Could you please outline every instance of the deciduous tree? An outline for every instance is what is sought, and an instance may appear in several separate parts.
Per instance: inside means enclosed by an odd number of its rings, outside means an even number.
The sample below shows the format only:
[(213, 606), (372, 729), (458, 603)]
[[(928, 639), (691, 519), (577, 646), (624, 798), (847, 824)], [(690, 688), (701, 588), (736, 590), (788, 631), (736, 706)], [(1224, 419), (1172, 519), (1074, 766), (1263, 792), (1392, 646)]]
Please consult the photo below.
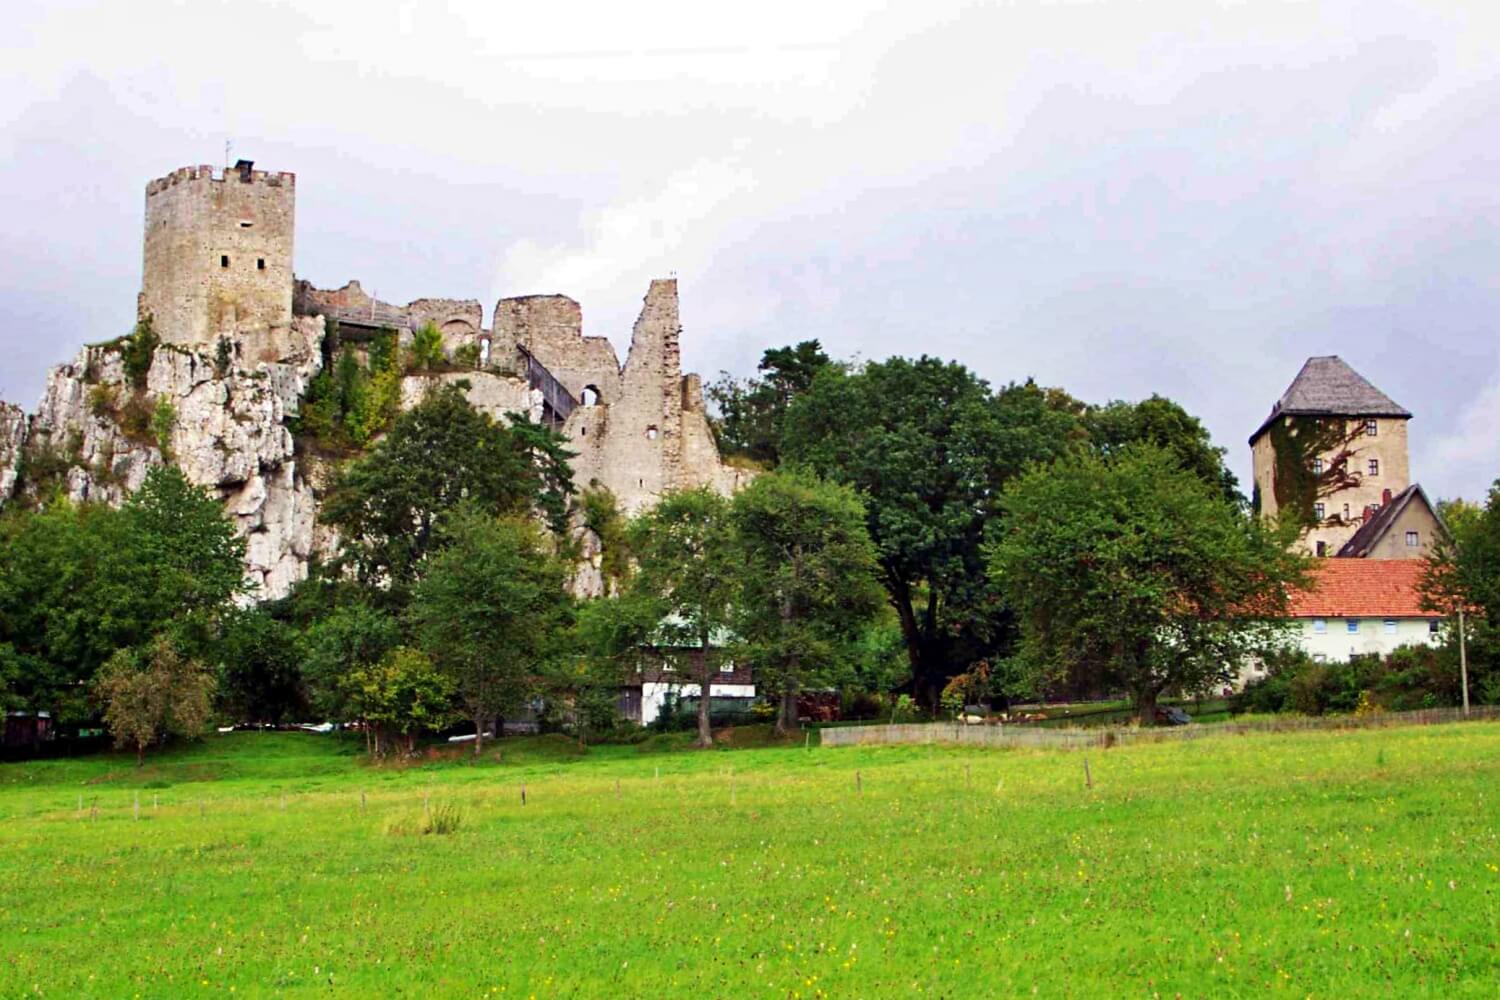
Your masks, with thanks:
[(876, 580), (876, 552), (865, 527), (865, 508), (851, 487), (822, 481), (807, 472), (783, 470), (758, 477), (734, 498), (732, 512), (739, 588), (733, 618), (741, 652), (757, 669), (757, 675), (781, 698), (775, 730), (783, 735), (796, 726), (797, 695), (804, 684), (833, 682), (837, 665), (851, 661), (855, 644), (880, 608), (881, 590)]
[(1221, 490), (1181, 466), (1177, 454), (1153, 445), (1136, 444), (1107, 456), (1083, 453), (1026, 473), (1006, 491), (1004, 529), (991, 551), (992, 573), (1023, 625), (1018, 663), (1040, 688), (1058, 681), (1128, 690), (1145, 726), (1153, 723), (1157, 698), (1166, 690), (1196, 691), (1232, 679), (1247, 656), (1275, 646), (1283, 635), (1288, 587), (1301, 582), (1306, 562), (1288, 550), (1286, 534), (1277, 534), (1224, 497)]
[(410, 614), (423, 648), (431, 654), (438, 669), (448, 676), (476, 729), (474, 756), (481, 754), (485, 726), (525, 703), (553, 658), (560, 654), (559, 641), (571, 619), (571, 598), (564, 588), (568, 568), (555, 556), (532, 520), (516, 517), (498, 518), (481, 508), (466, 506), (444, 517), (442, 548), (429, 559), (413, 592)]
[(212, 673), (201, 664), (182, 655), (168, 639), (158, 638), (142, 651), (123, 649), (116, 652), (101, 670), (94, 684), (95, 694), (104, 707), (104, 718), (118, 747), (135, 749), (138, 767), (143, 763), (146, 749), (169, 736), (197, 738), (206, 731), (211, 714), (211, 698), (215, 686)]

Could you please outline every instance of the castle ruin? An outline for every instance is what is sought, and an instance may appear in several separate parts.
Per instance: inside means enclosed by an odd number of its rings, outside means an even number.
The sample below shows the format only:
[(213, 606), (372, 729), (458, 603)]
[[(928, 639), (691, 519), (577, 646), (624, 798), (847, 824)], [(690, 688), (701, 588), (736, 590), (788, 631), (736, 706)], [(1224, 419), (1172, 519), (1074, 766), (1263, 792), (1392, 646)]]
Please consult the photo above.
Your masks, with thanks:
[[(487, 328), (479, 301), (424, 297), (401, 306), (378, 301), (354, 281), (326, 291), (296, 278), (293, 268), (296, 175), (261, 171), (243, 159), (232, 168), (186, 167), (148, 183), (145, 196), (142, 285), (136, 310), (161, 339), (143, 387), (127, 383), (119, 341), (86, 347), (74, 362), (51, 369), (44, 398), (31, 416), (0, 403), (0, 505), (16, 492), (37, 489), (25, 481), (24, 454), (45, 452), (68, 466), (61, 485), (72, 499), (118, 503), (143, 480), (147, 469), (172, 457), (192, 482), (215, 488), (248, 545), (247, 576), (262, 597), (282, 596), (305, 574), (309, 560), (337, 549), (338, 540), (317, 523), (317, 496), (328, 472), (298, 450), (287, 425), (328, 353), (325, 339), (335, 322), (342, 342), (392, 330), (404, 346), (428, 323), (440, 331), (446, 354), (478, 361), (443, 372), (414, 372), (402, 379), (402, 406), (413, 406), (436, 382), (458, 383), (473, 406), (501, 421), (514, 411), (547, 422), (569, 439), (577, 485), (607, 487), (627, 514), (648, 508), (670, 490), (701, 486), (732, 493), (748, 474), (722, 463), (704, 409), (701, 379), (680, 369), (681, 326), (676, 279), (651, 281), (623, 365), (608, 339), (584, 335), (579, 302), (560, 294), (501, 298)], [(129, 392), (170, 403), (178, 418), (166, 443), (131, 435), (108, 402)]]

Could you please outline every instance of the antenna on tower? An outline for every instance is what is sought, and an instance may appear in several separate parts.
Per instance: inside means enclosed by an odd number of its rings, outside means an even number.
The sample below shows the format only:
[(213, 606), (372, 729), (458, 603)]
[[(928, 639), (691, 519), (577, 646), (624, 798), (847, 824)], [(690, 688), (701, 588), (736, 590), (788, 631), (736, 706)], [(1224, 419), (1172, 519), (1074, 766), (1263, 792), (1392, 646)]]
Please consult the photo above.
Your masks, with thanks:
[(230, 165), (231, 160), (232, 140), (226, 138), (224, 150), (224, 169), (227, 171)]

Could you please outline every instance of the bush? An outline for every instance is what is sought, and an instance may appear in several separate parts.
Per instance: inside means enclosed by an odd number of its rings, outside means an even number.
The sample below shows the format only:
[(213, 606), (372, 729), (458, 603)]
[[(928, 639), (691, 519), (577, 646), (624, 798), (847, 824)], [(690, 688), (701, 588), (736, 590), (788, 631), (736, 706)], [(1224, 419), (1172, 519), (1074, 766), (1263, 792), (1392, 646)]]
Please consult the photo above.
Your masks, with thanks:
[(461, 345), (455, 349), (453, 356), (453, 362), (455, 366), (466, 370), (478, 368), (481, 352), (479, 344), (474, 342), (470, 342)]
[(845, 690), (841, 696), (841, 716), (847, 720), (871, 720), (880, 718), (884, 713), (884, 702), (878, 694), (861, 690)]
[(154, 357), (154, 353), (161, 340), (152, 327), (152, 319), (148, 316), (140, 321), (121, 347), (122, 362), (128, 379), (135, 388), (144, 388)]
[(89, 394), (89, 408), (92, 415), (97, 418), (104, 419), (114, 415), (118, 407), (118, 390), (115, 385), (97, 384), (92, 387)]
[(434, 324), (428, 322), (414, 332), (412, 343), (407, 355), (407, 371), (438, 371), (447, 367), (447, 358), (443, 348), (441, 333)]

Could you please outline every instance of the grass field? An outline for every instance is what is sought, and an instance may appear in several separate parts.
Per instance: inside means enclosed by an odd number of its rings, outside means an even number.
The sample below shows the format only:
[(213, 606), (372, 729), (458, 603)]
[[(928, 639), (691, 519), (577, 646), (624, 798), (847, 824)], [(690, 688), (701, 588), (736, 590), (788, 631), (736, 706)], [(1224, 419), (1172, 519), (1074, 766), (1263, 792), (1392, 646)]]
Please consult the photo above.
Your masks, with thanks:
[[(547, 738), (505, 744), (503, 761), (369, 767), (352, 744), (313, 734), (234, 734), (158, 758), (140, 772), (118, 757), (0, 766), (0, 995), (155, 997), (348, 993), (369, 996), (643, 997), (1124, 996), (1495, 996), (1500, 985), (1500, 724), (1477, 723), (1401, 730), (1244, 736), (1090, 752), (1091, 790), (1078, 752), (965, 751), (936, 747), (750, 749), (729, 753), (644, 753), (631, 746), (589, 751)], [(412, 832), (456, 809), (462, 825), (446, 836)]]

